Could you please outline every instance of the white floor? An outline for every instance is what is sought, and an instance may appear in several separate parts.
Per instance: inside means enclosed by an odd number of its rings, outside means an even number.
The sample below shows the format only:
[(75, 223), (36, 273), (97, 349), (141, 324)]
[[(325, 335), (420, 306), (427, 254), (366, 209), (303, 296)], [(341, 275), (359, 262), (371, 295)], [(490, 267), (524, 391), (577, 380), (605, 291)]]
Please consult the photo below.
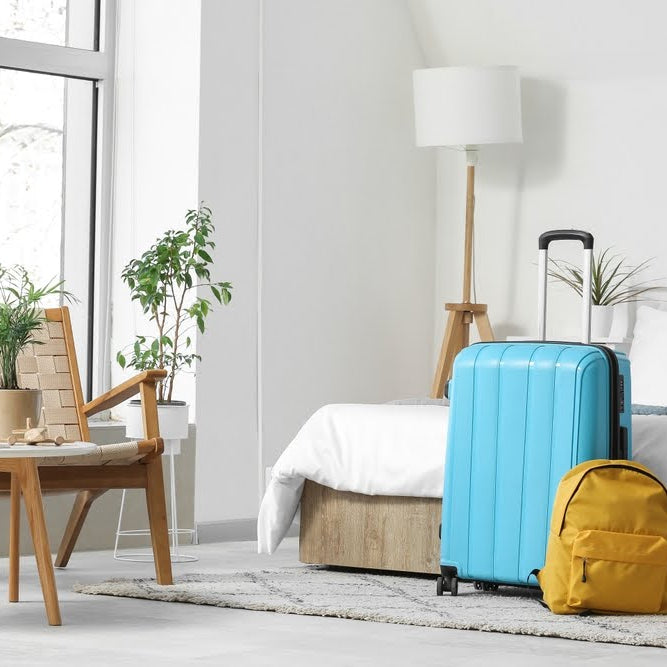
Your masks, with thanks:
[[(667, 650), (489, 633), (422, 628), (328, 618), (293, 616), (269, 613), (127, 599), (79, 595), (70, 591), (75, 582), (96, 582), (109, 577), (151, 576), (152, 566), (114, 562), (109, 552), (76, 553), (67, 570), (56, 571), (64, 626), (55, 628), (47, 626), (33, 558), (22, 558), (21, 603), (7, 604), (7, 559), (0, 559), (0, 665), (145, 665), (240, 665), (247, 667), (256, 665), (289, 666), (366, 665), (510, 665), (514, 667), (583, 664), (636, 666), (666, 664)], [(198, 563), (175, 566), (175, 572), (216, 572), (233, 569), (274, 567), (297, 564), (297, 540), (288, 540), (273, 557), (255, 555), (255, 543), (208, 544), (183, 549), (201, 556)]]

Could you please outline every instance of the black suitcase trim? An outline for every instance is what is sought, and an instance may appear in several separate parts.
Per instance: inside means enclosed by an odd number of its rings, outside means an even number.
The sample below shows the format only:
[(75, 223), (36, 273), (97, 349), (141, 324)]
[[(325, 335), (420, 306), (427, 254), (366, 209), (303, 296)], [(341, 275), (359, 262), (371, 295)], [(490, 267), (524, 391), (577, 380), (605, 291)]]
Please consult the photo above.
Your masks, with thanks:
[[(614, 351), (603, 345), (590, 345), (603, 352), (609, 361), (610, 367), (610, 430), (611, 434), (610, 451), (610, 459), (627, 459), (628, 455), (628, 446), (627, 429), (621, 429), (620, 422), (620, 415), (624, 410), (624, 395), (619, 391), (622, 383), (624, 387), (623, 377), (621, 375), (617, 357)], [(622, 431), (625, 432), (623, 437)]]

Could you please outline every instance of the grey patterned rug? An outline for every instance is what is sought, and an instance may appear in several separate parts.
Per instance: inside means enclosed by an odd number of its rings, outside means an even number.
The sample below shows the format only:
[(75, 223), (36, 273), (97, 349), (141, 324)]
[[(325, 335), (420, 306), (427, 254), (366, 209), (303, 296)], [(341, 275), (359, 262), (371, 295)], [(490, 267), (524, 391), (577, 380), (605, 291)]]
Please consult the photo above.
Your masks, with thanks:
[(74, 586), (77, 592), (94, 595), (107, 595), (304, 615), (315, 615), (399, 624), (567, 638), (586, 641), (667, 647), (667, 616), (557, 616), (541, 606), (536, 590), (506, 587), (490, 593), (474, 590), (472, 584), (460, 584), (458, 597), (436, 597), (434, 579), (333, 570), (316, 566), (233, 572), (226, 574), (192, 574), (176, 578), (173, 586), (158, 586), (152, 579), (134, 579), (112, 580), (99, 584)]

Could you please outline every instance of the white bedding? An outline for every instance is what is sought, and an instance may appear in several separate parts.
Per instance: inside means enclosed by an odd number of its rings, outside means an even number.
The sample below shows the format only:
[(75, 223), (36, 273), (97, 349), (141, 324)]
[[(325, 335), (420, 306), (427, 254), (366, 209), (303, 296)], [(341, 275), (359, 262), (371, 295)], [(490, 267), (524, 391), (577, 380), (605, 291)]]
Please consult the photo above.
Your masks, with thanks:
[[(306, 423), (272, 468), (272, 477), (260, 507), (258, 522), (258, 549), (260, 553), (273, 553), (290, 527), (298, 507), (305, 478), (335, 489), (373, 495), (409, 496), (438, 498), (442, 496), (447, 427), (449, 408), (444, 406), (422, 405), (329, 405), (318, 410)], [(633, 458), (650, 468), (667, 484), (667, 416), (633, 416)]]

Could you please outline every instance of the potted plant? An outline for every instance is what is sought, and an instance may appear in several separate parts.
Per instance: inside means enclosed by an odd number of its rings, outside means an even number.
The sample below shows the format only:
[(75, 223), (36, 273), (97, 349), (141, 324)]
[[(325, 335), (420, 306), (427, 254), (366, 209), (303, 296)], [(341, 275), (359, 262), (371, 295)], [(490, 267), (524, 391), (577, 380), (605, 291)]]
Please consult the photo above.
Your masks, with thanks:
[[(592, 300), (591, 335), (593, 340), (605, 339), (609, 334), (613, 317), (613, 313), (615, 305), (646, 300), (649, 293), (663, 289), (662, 285), (657, 285), (654, 280), (638, 280), (651, 263), (650, 259), (636, 265), (627, 264), (625, 258), (618, 254), (612, 254), (612, 248), (607, 248), (594, 256), (592, 266)], [(573, 289), (581, 296), (583, 281), (582, 268), (565, 260), (550, 259), (549, 277), (564, 283)]]
[[(211, 239), (214, 229), (211, 210), (202, 204), (195, 210), (189, 210), (185, 217), (185, 230), (168, 230), (139, 258), (130, 261), (120, 275), (129, 288), (132, 300), (138, 302), (155, 330), (149, 335), (138, 335), (131, 346), (117, 353), (117, 361), (122, 368), (133, 368), (139, 371), (158, 368), (165, 368), (169, 374), (158, 386), (158, 409), (161, 433), (163, 439), (176, 441), (187, 437), (188, 419), (188, 405), (174, 398), (175, 381), (181, 371), (188, 369), (202, 357), (191, 351), (195, 326), (203, 335), (207, 317), (211, 311), (211, 301), (194, 291), (206, 287), (216, 302), (226, 305), (231, 301), (232, 283), (211, 280), (211, 268), (213, 260), (209, 253), (216, 245)], [(143, 437), (140, 401), (130, 401), (127, 417), (126, 437)]]
[(20, 388), (18, 374), (18, 364), (21, 353), (31, 344), (39, 345), (44, 343), (36, 338), (36, 332), (46, 323), (41, 304), (44, 298), (53, 295), (58, 295), (71, 300), (71, 295), (62, 289), (63, 282), (51, 281), (40, 287), (36, 287), (25, 268), (19, 265), (10, 267), (0, 266), (0, 439), (6, 439), (14, 429), (25, 428), (27, 418), (36, 426), (39, 420), (42, 402), (40, 389)]

